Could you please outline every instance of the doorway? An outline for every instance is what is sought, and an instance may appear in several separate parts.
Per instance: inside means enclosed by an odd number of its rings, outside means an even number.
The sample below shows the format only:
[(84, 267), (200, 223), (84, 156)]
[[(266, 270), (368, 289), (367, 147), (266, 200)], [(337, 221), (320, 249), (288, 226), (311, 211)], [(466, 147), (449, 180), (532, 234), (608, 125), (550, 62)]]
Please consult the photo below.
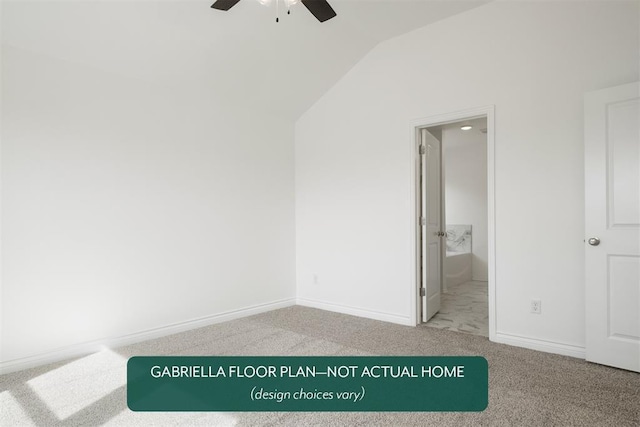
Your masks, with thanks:
[[(416, 302), (416, 323), (441, 328), (487, 336), (491, 339), (495, 336), (495, 238), (493, 174), (494, 155), (493, 106), (415, 120), (412, 127), (412, 145), (415, 155), (414, 181), (415, 185), (415, 244), (416, 281), (412, 289)], [(437, 168), (433, 159), (429, 160), (429, 149), (438, 148)], [(439, 216), (439, 227), (435, 227), (434, 214), (437, 209)], [(435, 236), (439, 237), (440, 245), (434, 245)], [(437, 279), (437, 293), (432, 284)]]
[(486, 162), (487, 153), (486, 136), (487, 131), (486, 116), (427, 128), (429, 132), (439, 137), (442, 149), (442, 190), (444, 245), (442, 256), (442, 290), (440, 310), (426, 323), (427, 326), (484, 336), (488, 335), (487, 207)]

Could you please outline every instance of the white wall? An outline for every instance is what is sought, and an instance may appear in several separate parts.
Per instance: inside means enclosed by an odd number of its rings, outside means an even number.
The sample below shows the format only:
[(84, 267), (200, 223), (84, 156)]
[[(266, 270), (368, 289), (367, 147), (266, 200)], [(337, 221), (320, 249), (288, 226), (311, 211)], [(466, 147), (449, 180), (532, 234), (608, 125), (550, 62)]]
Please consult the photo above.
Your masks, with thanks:
[[(374, 49), (296, 123), (296, 222), (298, 299), (304, 303), (407, 323), (414, 308), (410, 304), (412, 244), (411, 175), (412, 154), (409, 126), (413, 119), (495, 104), (496, 289), (497, 333), (520, 341), (523, 336), (554, 349), (560, 345), (576, 354), (584, 348), (583, 173), (583, 92), (638, 80), (638, 2), (567, 2), (494, 2), (386, 42)], [(529, 314), (531, 298), (542, 299), (542, 315)], [(313, 284), (313, 273), (319, 274), (319, 284)]]
[(123, 336), (201, 318), (273, 303), (292, 304), (295, 298), (293, 148), (293, 124), (249, 110), (234, 110), (215, 99), (179, 92), (74, 63), (3, 45), (2, 56), (2, 334), (1, 359), (5, 366), (62, 349), (81, 348), (87, 342)]
[[(475, 126), (472, 130), (464, 131), (459, 129), (460, 125), (454, 127), (445, 127), (442, 132), (443, 163), (444, 167), (445, 204), (446, 224), (468, 224), (472, 226), (471, 269), (473, 280), (482, 281), (488, 281), (488, 234), (487, 223), (488, 219), (487, 192), (487, 146), (486, 135), (480, 132), (480, 126)], [(486, 124), (481, 127), (486, 128)]]

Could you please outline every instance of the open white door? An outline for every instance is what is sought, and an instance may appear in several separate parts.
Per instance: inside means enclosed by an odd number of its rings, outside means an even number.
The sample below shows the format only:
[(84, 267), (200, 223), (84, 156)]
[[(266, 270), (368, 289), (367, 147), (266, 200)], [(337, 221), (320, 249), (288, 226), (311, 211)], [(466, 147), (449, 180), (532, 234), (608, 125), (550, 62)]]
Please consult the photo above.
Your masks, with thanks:
[(586, 318), (586, 359), (593, 362), (640, 372), (640, 84), (636, 83), (588, 93), (585, 98), (585, 204)]
[(442, 257), (441, 246), (444, 233), (441, 229), (441, 142), (425, 129), (421, 129), (420, 158), (420, 186), (421, 190), (420, 217), (420, 253), (421, 277), (422, 321), (426, 322), (440, 310), (441, 288), (442, 273), (441, 268)]

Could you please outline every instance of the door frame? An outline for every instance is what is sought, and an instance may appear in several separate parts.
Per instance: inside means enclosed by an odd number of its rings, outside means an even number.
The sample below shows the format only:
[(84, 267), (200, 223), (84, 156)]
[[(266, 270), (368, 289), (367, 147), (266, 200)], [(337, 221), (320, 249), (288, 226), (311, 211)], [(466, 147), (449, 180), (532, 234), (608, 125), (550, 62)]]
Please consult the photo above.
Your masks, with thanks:
[(418, 266), (418, 223), (419, 219), (417, 202), (418, 198), (417, 174), (416, 165), (418, 160), (416, 148), (420, 138), (420, 129), (445, 124), (484, 117), (487, 121), (487, 170), (488, 242), (488, 304), (489, 326), (489, 339), (495, 342), (497, 327), (496, 297), (496, 271), (495, 238), (496, 227), (495, 218), (495, 105), (488, 105), (479, 107), (430, 116), (412, 120), (410, 126), (409, 148), (410, 152), (410, 194), (412, 194), (410, 212), (410, 225), (411, 247), (410, 246), (411, 279), (406, 289), (409, 293), (411, 310), (411, 323), (417, 326), (420, 322), (420, 308)]

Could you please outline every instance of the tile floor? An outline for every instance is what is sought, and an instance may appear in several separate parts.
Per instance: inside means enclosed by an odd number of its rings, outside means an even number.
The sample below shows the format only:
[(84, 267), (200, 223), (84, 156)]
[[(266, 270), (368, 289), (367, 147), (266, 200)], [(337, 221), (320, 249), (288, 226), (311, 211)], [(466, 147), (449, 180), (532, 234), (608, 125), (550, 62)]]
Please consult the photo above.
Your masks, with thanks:
[(425, 324), (431, 327), (479, 335), (488, 337), (488, 286), (487, 282), (475, 281), (471, 281), (448, 288), (447, 293), (442, 294), (440, 311), (431, 319)]

